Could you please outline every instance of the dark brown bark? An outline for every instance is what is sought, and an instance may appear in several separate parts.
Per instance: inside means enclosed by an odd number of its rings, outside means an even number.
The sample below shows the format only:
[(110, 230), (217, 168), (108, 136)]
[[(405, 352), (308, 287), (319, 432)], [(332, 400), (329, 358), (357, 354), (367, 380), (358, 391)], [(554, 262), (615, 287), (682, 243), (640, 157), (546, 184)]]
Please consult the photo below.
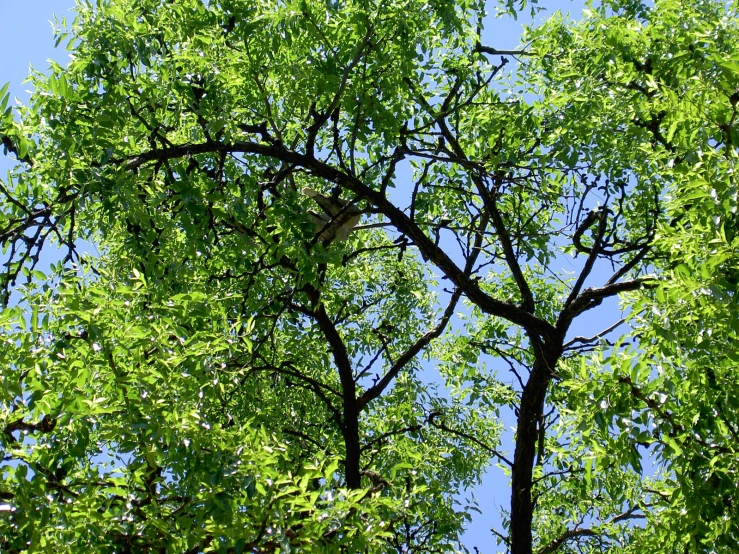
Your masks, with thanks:
[(316, 307), (317, 320), (332, 349), (333, 358), (338, 369), (342, 390), (343, 408), (341, 430), (344, 441), (346, 453), (345, 478), (347, 488), (356, 489), (361, 486), (360, 459), (361, 452), (358, 419), (359, 413), (356, 389), (351, 363), (343, 341), (336, 328), (326, 312), (322, 304)]
[(347, 489), (358, 489), (361, 485), (361, 473), (360, 469), (361, 457), (361, 452), (359, 431), (358, 416), (355, 414), (345, 418), (342, 427), (342, 435), (344, 440), (346, 453), (346, 460), (345, 477)]
[(532, 527), (534, 505), (532, 500), (533, 470), (536, 455), (539, 426), (542, 420), (547, 390), (553, 375), (553, 371), (562, 351), (562, 339), (553, 344), (535, 344), (536, 360), (522, 394), (517, 424), (516, 441), (512, 473), (510, 545), (512, 554), (532, 554)]
[(338, 371), (341, 385), (342, 406), (341, 431), (345, 447), (345, 476), (346, 486), (351, 489), (358, 489), (361, 485), (361, 450), (358, 419), (360, 410), (356, 392), (356, 385), (350, 359), (343, 340), (336, 327), (320, 301), (320, 295), (318, 290), (307, 284), (304, 289), (314, 305), (313, 310), (314, 316), (325, 337), (331, 348), (334, 361)]

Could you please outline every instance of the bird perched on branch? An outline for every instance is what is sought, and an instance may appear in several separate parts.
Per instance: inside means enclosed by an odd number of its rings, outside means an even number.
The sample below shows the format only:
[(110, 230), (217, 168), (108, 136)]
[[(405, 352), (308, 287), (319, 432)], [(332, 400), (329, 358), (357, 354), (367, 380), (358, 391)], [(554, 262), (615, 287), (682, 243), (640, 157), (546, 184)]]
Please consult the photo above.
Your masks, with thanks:
[(322, 208), (322, 213), (309, 212), (315, 227), (315, 231), (319, 240), (326, 244), (334, 240), (344, 241), (351, 231), (360, 221), (362, 212), (358, 207), (346, 200), (337, 197), (328, 197), (306, 186), (301, 192), (312, 199)]

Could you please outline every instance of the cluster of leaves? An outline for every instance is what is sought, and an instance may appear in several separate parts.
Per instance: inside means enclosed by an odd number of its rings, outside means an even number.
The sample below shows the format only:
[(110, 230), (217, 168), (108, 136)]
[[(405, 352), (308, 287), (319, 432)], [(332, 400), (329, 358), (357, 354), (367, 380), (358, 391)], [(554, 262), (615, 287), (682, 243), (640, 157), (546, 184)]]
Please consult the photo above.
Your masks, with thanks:
[[(647, 509), (647, 530), (632, 529), (636, 536), (621, 540), (620, 551), (732, 551), (737, 543), (739, 515), (736, 494), (737, 385), (737, 282), (734, 277), (737, 266), (736, 214), (737, 106), (739, 99), (739, 67), (734, 47), (737, 39), (736, 12), (716, 3), (660, 3), (651, 11), (638, 12), (640, 17), (594, 19), (580, 27), (585, 35), (605, 37), (611, 53), (579, 50), (580, 64), (597, 64), (600, 68), (574, 85), (593, 99), (603, 94), (588, 87), (631, 90), (634, 97), (647, 96), (657, 113), (646, 117), (637, 103), (617, 107), (663, 146), (660, 156), (644, 169), (643, 182), (656, 177), (671, 184), (658, 188), (665, 215), (655, 234), (650, 270), (658, 272), (659, 282), (627, 300), (636, 347), (621, 342), (586, 359), (571, 360), (563, 374), (559, 439), (555, 454), (562, 469), (574, 449), (581, 461), (578, 465), (589, 490), (596, 491), (591, 510), (602, 512), (603, 503), (621, 507), (628, 498)], [(621, 137), (611, 136), (608, 147), (618, 157), (629, 156)], [(630, 72), (625, 71), (619, 57), (634, 64)], [(582, 402), (596, 408), (587, 411), (575, 409)], [(632, 476), (647, 475), (636, 488)], [(553, 527), (562, 526), (562, 518), (554, 518)], [(604, 64), (597, 56), (607, 56), (609, 63)], [(553, 507), (563, 501), (554, 497)]]
[[(37, 90), (29, 106), (11, 110), (3, 94), (0, 139), (17, 164), (1, 187), (0, 236), (6, 257), (2, 283), (2, 454), (0, 545), (3, 551), (220, 552), (446, 552), (464, 548), (459, 539), (472, 508), (462, 497), (494, 463), (510, 476), (512, 492), (498, 543), (515, 554), (562, 552), (730, 551), (737, 542), (736, 445), (739, 428), (739, 382), (735, 374), (737, 261), (736, 107), (739, 99), (739, 22), (735, 6), (713, 1), (603, 2), (574, 23), (558, 15), (526, 32), (517, 69), (483, 40), (485, 1), (112, 0), (79, 4), (70, 40), (72, 62), (30, 77)], [(344, 242), (317, 231), (307, 187), (361, 211), (364, 218)], [(634, 329), (619, 343), (607, 340), (619, 321), (609, 313), (588, 338), (570, 331), (579, 317), (625, 292)], [(65, 257), (45, 276), (38, 272), (39, 254), (50, 238), (64, 247)], [(515, 414), (514, 446), (501, 444), (505, 413)], [(440, 374), (442, 391), (424, 373), (424, 357)], [(81, 240), (93, 241), (100, 255), (79, 255)], [(498, 6), (513, 13), (525, 5), (511, 0)]]

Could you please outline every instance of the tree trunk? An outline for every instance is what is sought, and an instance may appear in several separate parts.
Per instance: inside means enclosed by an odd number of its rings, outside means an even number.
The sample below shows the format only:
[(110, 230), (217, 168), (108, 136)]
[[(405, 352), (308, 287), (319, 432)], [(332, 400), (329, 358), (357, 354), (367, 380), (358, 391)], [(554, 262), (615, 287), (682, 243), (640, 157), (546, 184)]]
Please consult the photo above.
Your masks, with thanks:
[[(346, 461), (345, 476), (347, 489), (357, 489), (361, 487), (360, 458), (360, 444), (358, 419), (357, 415), (353, 413), (349, 413), (345, 406), (345, 413), (342, 431), (346, 452)], [(354, 406), (357, 403), (353, 402)]]
[(510, 542), (511, 554), (532, 554), (532, 526), (534, 507), (532, 500), (533, 468), (536, 456), (538, 433), (538, 427), (542, 419), (547, 389), (553, 374), (553, 369), (561, 353), (561, 346), (555, 347), (536, 348), (537, 356), (528, 381), (523, 390), (517, 423), (516, 442), (512, 472), (511, 515)]

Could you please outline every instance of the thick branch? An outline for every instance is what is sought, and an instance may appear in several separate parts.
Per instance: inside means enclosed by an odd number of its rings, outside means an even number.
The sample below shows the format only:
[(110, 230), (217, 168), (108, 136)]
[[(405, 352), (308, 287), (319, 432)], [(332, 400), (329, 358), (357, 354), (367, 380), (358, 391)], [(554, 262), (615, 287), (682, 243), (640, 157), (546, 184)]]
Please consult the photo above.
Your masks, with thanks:
[(607, 226), (607, 211), (604, 209), (595, 211), (591, 211), (584, 222), (577, 230), (573, 239), (579, 250), (583, 250), (579, 237), (595, 220), (599, 221), (598, 230), (593, 247), (589, 251), (589, 255), (583, 268), (564, 305), (565, 310), (576, 300), (585, 281), (591, 272), (600, 251)]
[[(477, 186), (482, 196), (486, 209), (491, 214), (496, 231), (501, 244), (506, 262), (512, 274), (522, 296), (522, 308), (530, 313), (534, 313), (535, 307), (535, 301), (531, 290), (524, 276), (513, 247), (509, 234), (497, 205), (497, 201), (494, 193), (490, 195), (479, 177), (474, 180), (478, 181)], [(498, 175), (498, 179), (502, 179), (502, 175)]]
[(565, 330), (569, 327), (570, 323), (580, 314), (597, 306), (606, 298), (620, 294), (622, 292), (637, 290), (653, 279), (652, 277), (645, 277), (632, 280), (609, 284), (602, 287), (588, 288), (583, 291), (568, 307), (561, 312), (557, 324), (557, 328)]
[(14, 444), (18, 442), (12, 434), (12, 433), (16, 431), (35, 432), (48, 433), (54, 430), (57, 420), (47, 415), (46, 414), (39, 423), (27, 423), (21, 418), (11, 422), (6, 425), (3, 431), (11, 444)]
[(463, 294), (486, 314), (503, 318), (537, 335), (552, 338), (557, 336), (555, 328), (550, 324), (516, 305), (495, 299), (481, 289), (477, 282), (466, 275), (441, 248), (436, 245), (405, 213), (394, 205), (381, 193), (364, 184), (360, 180), (337, 169), (321, 161), (299, 153), (278, 144), (269, 144), (245, 142), (236, 142), (232, 144), (214, 143), (202, 143), (190, 145), (183, 145), (160, 150), (153, 150), (130, 158), (111, 162), (125, 165), (128, 169), (135, 169), (150, 161), (161, 161), (200, 154), (220, 152), (264, 155), (302, 167), (316, 176), (337, 184), (365, 199), (385, 215), (397, 230), (411, 239), (424, 257), (432, 261), (454, 285), (462, 290)]
[(310, 299), (315, 305), (313, 313), (316, 320), (331, 348), (334, 361), (338, 371), (342, 389), (343, 412), (342, 433), (345, 442), (346, 458), (345, 476), (347, 488), (356, 489), (361, 486), (360, 459), (361, 451), (360, 447), (358, 418), (360, 410), (356, 395), (356, 387), (351, 362), (344, 341), (328, 315), (323, 304), (319, 300), (319, 294), (317, 290), (308, 284), (305, 289)]
[[(473, 171), (470, 176), (483, 202), (486, 211), (492, 219), (501, 244), (506, 262), (512, 274), (522, 296), (522, 310), (530, 314), (534, 313), (535, 303), (532, 293), (516, 257), (511, 240), (501, 214), (498, 208), (495, 193), (489, 192), (479, 172)], [(429, 113), (436, 116), (435, 119), (443, 136), (448, 142), (454, 154), (463, 162), (471, 163), (457, 138), (446, 123), (446, 115), (449, 107), (458, 92), (461, 83), (459, 79), (450, 91), (440, 109), (436, 112), (424, 97), (419, 94), (419, 100)], [(503, 177), (499, 173), (495, 178), (499, 182)]]

